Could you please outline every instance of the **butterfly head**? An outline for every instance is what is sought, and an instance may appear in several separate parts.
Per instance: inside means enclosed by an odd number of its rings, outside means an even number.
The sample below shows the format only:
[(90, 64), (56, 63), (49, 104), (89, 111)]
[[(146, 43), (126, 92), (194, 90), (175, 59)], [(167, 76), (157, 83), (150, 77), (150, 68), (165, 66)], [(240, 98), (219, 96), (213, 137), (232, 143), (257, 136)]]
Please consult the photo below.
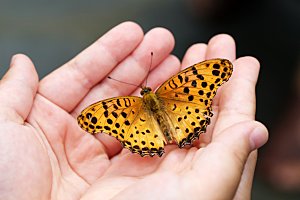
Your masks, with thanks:
[(148, 94), (153, 90), (149, 87), (142, 87), (142, 89), (140, 93), (143, 97), (145, 94)]

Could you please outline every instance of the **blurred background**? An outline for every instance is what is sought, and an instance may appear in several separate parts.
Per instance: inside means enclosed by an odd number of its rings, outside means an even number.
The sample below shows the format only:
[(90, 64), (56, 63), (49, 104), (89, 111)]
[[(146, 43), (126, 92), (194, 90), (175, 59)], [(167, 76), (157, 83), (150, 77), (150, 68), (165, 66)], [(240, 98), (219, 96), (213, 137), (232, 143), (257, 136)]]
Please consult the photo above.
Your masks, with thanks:
[(256, 173), (253, 190), (253, 199), (300, 199), (300, 1), (294, 0), (196, 0), (98, 0), (81, 1), (77, 0), (54, 1), (36, 0), (19, 1), (9, 0), (0, 0), (0, 78), (6, 72), (11, 56), (17, 53), (25, 53), (32, 59), (41, 78), (70, 59), (85, 48), (111, 28), (124, 21), (132, 20), (140, 24), (145, 32), (154, 27), (159, 26), (165, 27), (174, 33), (176, 41), (174, 54), (181, 58), (188, 47), (197, 42), (207, 42), (214, 35), (220, 33), (227, 33), (232, 35), (237, 43), (237, 56), (251, 55), (257, 57), (261, 63), (261, 71), (257, 87), (257, 119), (266, 124), (270, 131), (270, 142), (259, 152), (258, 169)]

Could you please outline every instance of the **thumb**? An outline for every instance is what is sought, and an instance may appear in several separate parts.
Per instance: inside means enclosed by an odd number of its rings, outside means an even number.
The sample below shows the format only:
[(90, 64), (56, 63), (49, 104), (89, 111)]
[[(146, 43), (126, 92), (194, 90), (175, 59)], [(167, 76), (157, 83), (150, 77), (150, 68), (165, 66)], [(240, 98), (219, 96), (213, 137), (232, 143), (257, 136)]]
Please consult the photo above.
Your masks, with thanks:
[(213, 139), (213, 141), (206, 147), (198, 150), (196, 157), (196, 161), (193, 167), (196, 171), (197, 177), (201, 177), (201, 181), (203, 181), (202, 188), (196, 188), (199, 194), (203, 193), (211, 195), (206, 199), (233, 199), (240, 182), (248, 156), (249, 156), (250, 152), (262, 146), (268, 140), (268, 131), (264, 125), (255, 121), (247, 121), (245, 122), (241, 122), (226, 129)]
[(25, 119), (29, 113), (37, 90), (38, 84), (38, 76), (36, 71), (31, 60), (27, 56), (20, 54), (13, 56), (8, 72), (1, 78), (0, 85), (0, 120), (9, 120), (20, 123), (22, 124)]
[(220, 144), (221, 148), (222, 149), (227, 152), (226, 149), (230, 151), (228, 155), (233, 156), (242, 163), (246, 161), (250, 152), (259, 148), (267, 142), (268, 138), (268, 132), (266, 127), (261, 123), (256, 121), (250, 120), (252, 121), (246, 121), (235, 124), (221, 132), (218, 136), (213, 139), (212, 144), (217, 143), (215, 144)]

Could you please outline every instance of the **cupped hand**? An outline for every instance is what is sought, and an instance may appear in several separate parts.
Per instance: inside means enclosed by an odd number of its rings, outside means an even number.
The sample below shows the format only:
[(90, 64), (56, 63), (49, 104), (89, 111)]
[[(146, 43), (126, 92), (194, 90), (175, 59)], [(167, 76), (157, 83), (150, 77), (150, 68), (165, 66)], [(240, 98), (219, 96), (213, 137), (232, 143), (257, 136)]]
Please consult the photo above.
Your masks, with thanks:
[[(0, 199), (147, 199), (249, 199), (256, 159), (256, 149), (262, 146), (267, 140), (267, 130), (263, 125), (255, 121), (255, 86), (259, 70), (259, 62), (251, 57), (235, 58), (235, 42), (229, 35), (218, 35), (212, 38), (208, 44), (196, 44), (189, 48), (181, 64), (177, 58), (170, 54), (174, 46), (174, 39), (170, 32), (162, 28), (154, 28), (144, 35), (140, 27), (133, 22), (125, 22), (112, 29), (93, 44), (67, 63), (39, 81), (34, 67), (29, 58), (23, 55), (17, 55), (13, 57), (8, 71), (1, 80), (0, 87)], [(233, 62), (234, 72), (229, 81), (220, 88), (213, 102), (214, 117), (207, 131), (193, 147), (188, 149), (180, 149), (174, 145), (166, 146), (166, 154), (162, 157), (142, 157), (122, 149), (118, 141), (104, 134), (99, 134), (95, 137), (84, 132), (77, 124), (76, 117), (84, 107), (99, 100), (115, 96), (136, 94), (137, 90), (134, 86), (123, 84), (106, 78), (108, 75), (128, 83), (142, 84), (147, 76), (150, 58), (150, 52), (154, 52), (152, 68), (148, 78), (148, 86), (155, 88), (183, 67), (211, 58), (227, 58)]]

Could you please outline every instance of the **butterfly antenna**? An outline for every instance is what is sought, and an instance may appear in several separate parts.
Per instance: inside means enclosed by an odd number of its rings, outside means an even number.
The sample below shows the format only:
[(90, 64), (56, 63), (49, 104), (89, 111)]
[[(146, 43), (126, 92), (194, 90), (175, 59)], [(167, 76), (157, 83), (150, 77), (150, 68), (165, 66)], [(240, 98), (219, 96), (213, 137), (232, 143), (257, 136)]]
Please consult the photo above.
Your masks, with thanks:
[(135, 84), (126, 82), (113, 78), (109, 76), (107, 78), (121, 83), (134, 86), (139, 87), (141, 86)]
[(147, 82), (150, 71), (151, 67), (152, 67), (153, 53), (152, 51), (151, 53), (150, 66), (149, 66), (146, 78), (145, 85), (146, 86), (147, 86)]

